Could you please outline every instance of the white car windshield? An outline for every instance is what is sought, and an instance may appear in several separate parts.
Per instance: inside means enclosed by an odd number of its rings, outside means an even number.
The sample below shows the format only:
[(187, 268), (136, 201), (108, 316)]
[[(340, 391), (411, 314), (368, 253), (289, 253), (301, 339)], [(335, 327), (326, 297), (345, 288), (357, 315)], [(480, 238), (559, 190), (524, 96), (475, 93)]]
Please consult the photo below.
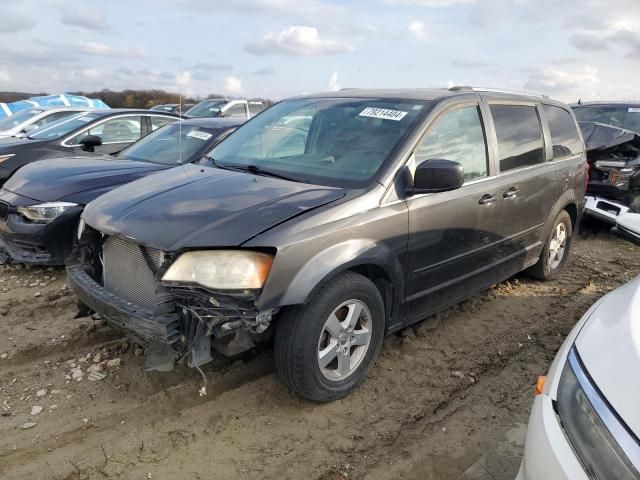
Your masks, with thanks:
[(43, 110), (35, 108), (30, 109), (22, 110), (10, 116), (0, 120), (0, 131), (9, 130), (18, 126), (43, 112)]
[(102, 116), (104, 114), (94, 113), (84, 113), (52, 123), (46, 128), (40, 129), (33, 132), (28, 135), (28, 138), (39, 140), (48, 140), (60, 138), (68, 133), (86, 125)]

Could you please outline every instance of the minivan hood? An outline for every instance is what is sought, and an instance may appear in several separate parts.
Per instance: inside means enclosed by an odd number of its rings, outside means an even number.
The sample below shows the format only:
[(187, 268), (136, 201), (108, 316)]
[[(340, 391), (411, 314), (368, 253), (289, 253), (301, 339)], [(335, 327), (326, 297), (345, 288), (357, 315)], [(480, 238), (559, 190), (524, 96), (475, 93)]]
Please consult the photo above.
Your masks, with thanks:
[(638, 374), (640, 367), (640, 275), (632, 281), (607, 295), (602, 302), (593, 312), (576, 339), (576, 347), (587, 371), (604, 396), (627, 425), (636, 435), (640, 435), (640, 409), (638, 403), (640, 396), (640, 378)]
[(309, 210), (342, 198), (345, 194), (343, 189), (312, 185), (245, 173), (189, 164), (170, 169), (115, 189), (89, 203), (83, 214), (84, 222), (103, 233), (128, 237), (144, 245), (170, 252), (186, 248), (200, 248), (238, 246), (258, 234), (280, 223)]
[(113, 185), (118, 185), (132, 181), (151, 172), (168, 168), (167, 166), (144, 162), (124, 160), (118, 160), (108, 156), (95, 157), (65, 158), (46, 160), (30, 163), (21, 168), (4, 184), (4, 188), (14, 193), (35, 199), (44, 202), (56, 201), (87, 190), (96, 190)]

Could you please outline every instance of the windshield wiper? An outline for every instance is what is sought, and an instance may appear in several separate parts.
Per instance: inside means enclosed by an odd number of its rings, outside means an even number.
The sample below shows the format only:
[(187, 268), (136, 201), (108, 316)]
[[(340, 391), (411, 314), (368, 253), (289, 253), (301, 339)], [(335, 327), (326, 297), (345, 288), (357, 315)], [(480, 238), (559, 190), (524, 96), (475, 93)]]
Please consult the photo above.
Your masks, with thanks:
[(306, 179), (279, 173), (271, 170), (265, 169), (257, 165), (251, 164), (250, 165), (234, 167), (241, 170), (260, 175), (267, 176), (302, 183), (309, 183)]

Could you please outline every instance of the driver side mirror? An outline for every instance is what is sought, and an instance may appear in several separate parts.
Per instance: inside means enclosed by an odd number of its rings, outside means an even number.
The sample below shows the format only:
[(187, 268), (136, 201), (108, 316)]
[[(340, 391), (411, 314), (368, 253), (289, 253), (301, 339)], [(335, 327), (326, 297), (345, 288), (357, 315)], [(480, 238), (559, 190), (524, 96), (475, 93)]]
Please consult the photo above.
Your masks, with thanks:
[(407, 189), (408, 193), (416, 194), (423, 193), (433, 193), (454, 190), (460, 188), (464, 182), (464, 171), (463, 167), (460, 163), (444, 159), (431, 159), (422, 162), (417, 166), (413, 175), (412, 184), (409, 184)]
[(83, 150), (90, 152), (94, 152), (94, 148), (102, 145), (102, 137), (95, 135), (88, 135), (81, 140), (80, 143), (82, 146)]

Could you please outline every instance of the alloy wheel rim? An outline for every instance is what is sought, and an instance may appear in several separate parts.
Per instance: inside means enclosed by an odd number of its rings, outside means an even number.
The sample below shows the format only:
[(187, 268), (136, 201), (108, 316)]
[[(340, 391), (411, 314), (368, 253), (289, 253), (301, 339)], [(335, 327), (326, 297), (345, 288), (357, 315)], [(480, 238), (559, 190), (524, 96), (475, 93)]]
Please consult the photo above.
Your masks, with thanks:
[(553, 269), (557, 268), (563, 260), (565, 253), (567, 241), (567, 231), (564, 223), (559, 223), (555, 228), (550, 242), (549, 251), (549, 266)]
[(317, 353), (318, 365), (323, 376), (332, 381), (340, 381), (349, 377), (361, 364), (367, 352), (371, 342), (372, 317), (369, 308), (360, 300), (352, 299), (344, 302), (334, 309), (327, 319), (320, 334)]

